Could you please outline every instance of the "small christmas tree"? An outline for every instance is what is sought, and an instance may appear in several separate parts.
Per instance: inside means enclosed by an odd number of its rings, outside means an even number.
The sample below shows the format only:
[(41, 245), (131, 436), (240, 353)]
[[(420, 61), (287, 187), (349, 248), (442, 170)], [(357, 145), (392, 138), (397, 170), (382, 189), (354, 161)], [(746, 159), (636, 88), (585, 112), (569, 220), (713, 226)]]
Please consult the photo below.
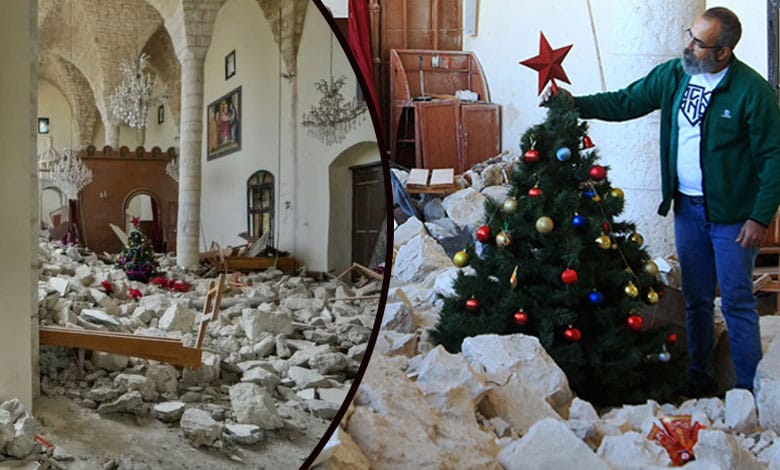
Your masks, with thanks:
[(624, 191), (610, 186), (607, 167), (598, 165), (598, 155), (587, 133), (587, 124), (580, 122), (570, 94), (561, 91), (550, 99), (546, 121), (527, 130), (521, 138), (523, 160), (512, 174), (509, 198), (500, 205), (489, 199), (485, 205), (485, 223), (476, 233), (482, 249), (479, 256), (473, 244), (455, 259), (457, 265), (466, 262), (475, 270), (473, 276), (460, 273), (454, 284), (455, 296), (445, 299), (438, 323), (432, 333), (433, 339), (451, 352), (458, 352), (465, 337), (483, 334), (523, 334), (535, 336), (568, 376), (571, 387), (579, 397), (600, 405), (643, 402), (649, 399), (670, 400), (685, 378), (685, 354), (673, 349), (676, 337), (662, 329), (647, 331), (643, 328), (645, 307), (657, 303), (664, 287), (657, 277), (658, 269), (643, 247), (643, 240), (633, 223), (616, 221), (624, 206)]
[(128, 245), (121, 253), (119, 259), (119, 264), (126, 273), (129, 279), (147, 283), (151, 277), (156, 274), (158, 265), (154, 257), (154, 252), (150, 242), (143, 233), (137, 230), (137, 222), (134, 217), (133, 223), (136, 228), (129, 233), (128, 238)]

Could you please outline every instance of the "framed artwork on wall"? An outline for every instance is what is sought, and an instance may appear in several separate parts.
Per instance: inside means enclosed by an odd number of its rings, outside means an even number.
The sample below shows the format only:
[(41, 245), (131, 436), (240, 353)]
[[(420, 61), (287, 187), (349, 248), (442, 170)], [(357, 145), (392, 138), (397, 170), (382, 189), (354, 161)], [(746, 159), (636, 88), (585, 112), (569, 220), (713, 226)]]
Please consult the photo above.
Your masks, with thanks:
[(236, 51), (234, 50), (225, 56), (225, 81), (235, 75), (236, 71)]
[(159, 105), (157, 109), (157, 123), (159, 124), (163, 124), (164, 122), (164, 107), (163, 105)]
[(235, 152), (241, 149), (241, 87), (238, 87), (209, 104), (207, 108), (207, 161)]
[(48, 134), (49, 132), (49, 118), (45, 117), (39, 117), (38, 120), (38, 133), (41, 134)]

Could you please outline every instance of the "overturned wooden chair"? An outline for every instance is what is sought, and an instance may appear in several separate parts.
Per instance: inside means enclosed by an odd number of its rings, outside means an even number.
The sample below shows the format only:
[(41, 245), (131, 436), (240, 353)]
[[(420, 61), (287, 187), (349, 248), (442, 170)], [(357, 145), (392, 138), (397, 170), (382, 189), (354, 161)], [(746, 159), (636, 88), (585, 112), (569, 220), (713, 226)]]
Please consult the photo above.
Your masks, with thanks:
[(123, 333), (88, 330), (61, 327), (43, 326), (39, 328), (39, 340), (41, 345), (52, 345), (105, 352), (158, 361), (189, 368), (197, 368), (201, 366), (202, 348), (209, 321), (216, 320), (218, 316), (224, 285), (224, 274), (220, 274), (216, 280), (211, 280), (204, 304), (197, 337), (194, 347), (184, 345), (181, 340)]

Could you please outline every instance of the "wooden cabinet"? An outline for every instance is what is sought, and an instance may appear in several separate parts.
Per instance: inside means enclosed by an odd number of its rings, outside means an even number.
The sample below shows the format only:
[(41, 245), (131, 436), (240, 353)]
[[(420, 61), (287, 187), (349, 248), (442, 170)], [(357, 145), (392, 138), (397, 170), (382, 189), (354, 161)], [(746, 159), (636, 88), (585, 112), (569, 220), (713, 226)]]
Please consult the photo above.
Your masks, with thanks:
[[(409, 168), (453, 168), (460, 174), (477, 163), (493, 157), (500, 152), (500, 109), (498, 105), (490, 102), (489, 91), (480, 65), (472, 52), (456, 51), (404, 50), (390, 50), (391, 76), (391, 126), (390, 147), (392, 160)], [(468, 90), (477, 93), (477, 100), (465, 101), (454, 98), (457, 90)]]

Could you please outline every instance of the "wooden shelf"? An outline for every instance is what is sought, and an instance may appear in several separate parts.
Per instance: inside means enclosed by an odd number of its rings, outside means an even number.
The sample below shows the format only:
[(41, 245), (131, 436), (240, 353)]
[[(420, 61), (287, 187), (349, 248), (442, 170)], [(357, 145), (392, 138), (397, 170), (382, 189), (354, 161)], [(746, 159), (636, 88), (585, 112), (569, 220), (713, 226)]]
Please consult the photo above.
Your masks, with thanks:
[[(391, 160), (409, 168), (453, 168), (459, 173), (463, 173), (475, 164), (496, 156), (500, 151), (500, 107), (491, 102), (483, 71), (473, 52), (411, 49), (390, 49), (391, 135), (390, 146)], [(457, 90), (469, 90), (477, 94), (478, 101), (461, 101), (454, 97)], [(429, 99), (424, 101), (414, 99), (424, 95)], [(445, 66), (434, 66), (434, 62)]]

